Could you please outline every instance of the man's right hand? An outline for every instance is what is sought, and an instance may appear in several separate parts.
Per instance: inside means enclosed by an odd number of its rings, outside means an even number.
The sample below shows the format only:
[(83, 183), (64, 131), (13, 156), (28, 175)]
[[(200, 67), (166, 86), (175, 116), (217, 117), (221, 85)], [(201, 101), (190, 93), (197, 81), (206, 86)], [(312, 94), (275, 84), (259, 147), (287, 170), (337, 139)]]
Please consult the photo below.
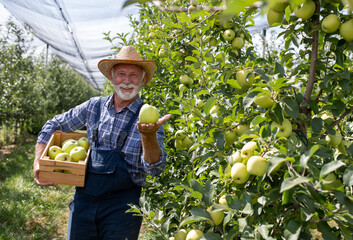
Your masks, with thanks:
[(52, 182), (40, 182), (39, 179), (39, 172), (40, 174), (39, 165), (39, 159), (43, 152), (46, 146), (46, 144), (41, 143), (37, 143), (35, 149), (35, 159), (33, 165), (33, 172), (34, 182), (39, 186), (54, 186), (57, 184), (53, 184)]
[(53, 184), (52, 182), (40, 182), (39, 179), (39, 173), (40, 173), (38, 161), (35, 160), (35, 162), (33, 166), (33, 170), (34, 182), (39, 186), (54, 186), (57, 184)]

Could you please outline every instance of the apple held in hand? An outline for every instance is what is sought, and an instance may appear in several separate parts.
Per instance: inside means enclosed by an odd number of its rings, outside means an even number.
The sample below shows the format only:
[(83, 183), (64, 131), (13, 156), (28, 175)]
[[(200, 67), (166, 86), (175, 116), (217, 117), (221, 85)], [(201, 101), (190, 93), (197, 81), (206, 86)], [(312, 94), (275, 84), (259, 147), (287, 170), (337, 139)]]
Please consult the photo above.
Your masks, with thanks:
[(56, 155), (63, 152), (61, 148), (58, 146), (54, 145), (50, 147), (48, 151), (48, 155), (50, 159), (55, 159)]
[(306, 20), (310, 19), (313, 15), (315, 11), (316, 7), (316, 3), (311, 0), (306, 0), (301, 6), (297, 7), (294, 8), (294, 13), (296, 17), (300, 18), (305, 21)]
[(247, 170), (250, 175), (255, 175), (260, 177), (264, 175), (267, 171), (268, 165), (269, 163), (266, 158), (259, 156), (251, 156), (247, 162)]
[(77, 141), (78, 143), (78, 145), (84, 148), (85, 148), (86, 152), (88, 150), (90, 145), (89, 143), (89, 139), (86, 137), (82, 137)]
[(55, 160), (60, 161), (71, 161), (71, 158), (69, 154), (65, 152), (63, 152), (58, 154), (57, 154), (55, 158)]
[(233, 180), (236, 184), (244, 184), (248, 180), (250, 175), (248, 174), (246, 166), (242, 163), (235, 163), (232, 167), (231, 172), (231, 176)]
[(329, 15), (325, 17), (322, 21), (321, 26), (323, 31), (327, 33), (331, 33), (336, 32), (339, 28), (341, 23), (339, 17), (335, 14), (329, 14)]
[(288, 119), (284, 118), (282, 124), (281, 124), (274, 122), (271, 125), (271, 131), (277, 127), (279, 129), (276, 135), (277, 138), (284, 137), (289, 137), (292, 132), (292, 125), (290, 121)]
[(201, 230), (194, 229), (190, 231), (187, 235), (186, 240), (200, 240), (201, 238), (204, 234)]
[(62, 147), (63, 152), (70, 154), (70, 151), (75, 147), (79, 146), (77, 141), (75, 140), (68, 140), (70, 141), (66, 141), (64, 145)]
[(267, 109), (272, 107), (274, 103), (274, 102), (271, 98), (270, 96), (265, 93), (259, 93), (256, 97), (254, 101), (256, 105), (257, 104), (259, 106)]
[(81, 147), (82, 146), (78, 146), (74, 148), (70, 151), (70, 153), (71, 161), (73, 162), (77, 162), (81, 160), (85, 160), (86, 156), (86, 152), (85, 148)]
[(351, 19), (341, 24), (340, 31), (339, 31), (341, 36), (348, 42), (349, 42), (353, 41), (353, 30), (352, 32), (353, 26), (353, 19)]
[(159, 119), (159, 110), (155, 107), (148, 104), (144, 104), (141, 109), (139, 115), (139, 120), (141, 123), (145, 123), (147, 124), (151, 123), (155, 124)]

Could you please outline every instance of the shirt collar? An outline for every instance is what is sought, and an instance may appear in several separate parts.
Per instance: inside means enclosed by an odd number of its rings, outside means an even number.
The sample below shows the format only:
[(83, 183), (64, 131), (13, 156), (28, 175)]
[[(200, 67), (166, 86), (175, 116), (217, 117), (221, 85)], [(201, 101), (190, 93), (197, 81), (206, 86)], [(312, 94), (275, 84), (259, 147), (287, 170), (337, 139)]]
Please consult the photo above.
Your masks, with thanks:
[[(121, 110), (122, 111), (124, 111), (126, 109), (130, 110), (131, 112), (136, 113), (137, 110), (139, 106), (143, 103), (142, 99), (138, 96), (135, 100), (126, 107)], [(113, 96), (114, 94), (110, 95), (109, 95), (107, 100), (105, 104), (105, 107), (110, 108), (114, 108), (113, 100)]]

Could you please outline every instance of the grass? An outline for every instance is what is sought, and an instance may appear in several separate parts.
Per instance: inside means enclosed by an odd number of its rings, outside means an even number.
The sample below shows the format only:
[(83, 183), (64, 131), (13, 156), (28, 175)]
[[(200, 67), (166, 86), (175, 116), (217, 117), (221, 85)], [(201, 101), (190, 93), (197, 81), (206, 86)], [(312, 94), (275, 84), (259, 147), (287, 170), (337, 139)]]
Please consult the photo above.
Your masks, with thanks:
[[(14, 239), (19, 240), (23, 239), (27, 240), (32, 239), (52, 239), (59, 240), (66, 239), (68, 216), (68, 205), (72, 199), (74, 192), (74, 186), (59, 185), (54, 187), (40, 187), (35, 184), (33, 180), (33, 170), (32, 166), (34, 157), (35, 137), (31, 136), (26, 142), (17, 145), (15, 144), (6, 146), (0, 149), (0, 240)], [(154, 239), (155, 234), (153, 230), (143, 225), (139, 240), (147, 240)]]

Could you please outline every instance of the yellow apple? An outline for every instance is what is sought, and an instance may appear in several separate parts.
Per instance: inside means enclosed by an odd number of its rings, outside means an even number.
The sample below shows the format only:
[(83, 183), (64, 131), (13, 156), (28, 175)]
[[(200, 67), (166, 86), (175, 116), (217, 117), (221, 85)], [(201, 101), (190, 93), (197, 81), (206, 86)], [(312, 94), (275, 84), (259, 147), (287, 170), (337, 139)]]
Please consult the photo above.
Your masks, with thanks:
[(61, 147), (64, 146), (65, 143), (72, 140), (77, 141), (75, 139), (71, 138), (67, 139), (61, 144)]
[(266, 158), (259, 156), (251, 156), (247, 162), (247, 170), (250, 175), (263, 176), (267, 171), (268, 165), (269, 163)]
[(187, 135), (185, 131), (183, 130), (178, 130), (175, 134), (175, 138), (179, 140), (183, 140)]
[(70, 157), (72, 162), (77, 162), (81, 160), (85, 160), (86, 156), (86, 152), (85, 148), (84, 148), (80, 146), (76, 146), (78, 147), (74, 147), (70, 152)]
[(78, 145), (84, 148), (85, 148), (86, 152), (88, 150), (90, 145), (89, 143), (89, 139), (86, 137), (82, 137), (77, 141), (78, 143)]
[(219, 204), (221, 205), (228, 206), (228, 203), (226, 197), (228, 195), (222, 195), (219, 200)]
[(306, 0), (301, 6), (297, 7), (294, 8), (294, 13), (296, 17), (300, 18), (305, 21), (306, 20), (310, 19), (313, 15), (315, 11), (316, 7), (316, 3), (311, 0)]
[(55, 158), (55, 160), (60, 161), (71, 161), (71, 158), (69, 154), (65, 152), (63, 152), (58, 154), (57, 154)]
[(176, 139), (175, 142), (175, 146), (176, 150), (184, 150), (184, 146), (183, 145), (182, 140), (180, 140)]
[(290, 121), (286, 118), (284, 118), (282, 124), (276, 123), (278, 122), (273, 122), (271, 125), (271, 131), (277, 127), (279, 129), (276, 135), (277, 138), (284, 137), (289, 137), (292, 132), (292, 125)]
[(61, 148), (58, 146), (54, 145), (50, 147), (48, 151), (48, 155), (50, 159), (55, 159), (56, 155), (63, 152)]
[(238, 83), (242, 88), (246, 88), (250, 87), (253, 83), (255, 76), (253, 72), (252, 74), (250, 70), (238, 70), (236, 74), (236, 79)]
[(280, 12), (273, 10), (275, 9), (270, 8), (267, 13), (267, 21), (270, 26), (272, 26), (276, 24), (280, 24), (282, 21), (284, 17), (284, 11), (280, 11)]
[(236, 184), (244, 184), (248, 180), (250, 175), (248, 174), (246, 166), (242, 163), (235, 163), (232, 167), (231, 172), (231, 176), (233, 180)]
[(353, 26), (353, 19), (351, 19), (341, 24), (340, 31), (339, 31), (341, 36), (348, 42), (349, 42), (353, 41), (353, 30), (352, 32)]
[(139, 115), (139, 120), (141, 123), (145, 123), (147, 124), (151, 123), (155, 124), (159, 119), (159, 110), (155, 107), (148, 104), (144, 104), (141, 109)]
[(285, 10), (289, 4), (289, 1), (287, 0), (278, 0), (272, 7), (273, 10), (277, 12), (281, 12), (285, 11)]
[(181, 229), (179, 230), (178, 230), (174, 236), (174, 239), (177, 240), (185, 240), (188, 232), (187, 231), (186, 229)]
[(187, 85), (189, 82), (189, 76), (184, 74), (185, 75), (181, 75), (179, 79), (181, 81), (179, 82), (185, 85)]
[(232, 47), (236, 49), (241, 49), (243, 47), (244, 43), (244, 39), (240, 37), (235, 37), (232, 42)]
[(259, 93), (256, 97), (254, 101), (256, 105), (257, 104), (259, 106), (267, 109), (272, 107), (274, 103), (274, 102), (268, 94), (264, 93)]
[(242, 147), (241, 152), (241, 157), (244, 161), (245, 158), (245, 160), (250, 158), (254, 153), (255, 148), (256, 150), (257, 144), (257, 143), (253, 141), (249, 141), (251, 142), (248, 142)]
[(212, 211), (212, 207), (209, 207), (207, 211), (208, 211), (209, 215), (210, 214), (213, 221), (216, 226), (222, 223), (222, 222), (224, 218), (224, 212), (222, 210)]
[(62, 147), (62, 151), (66, 153), (70, 154), (70, 151), (75, 147), (79, 146), (77, 141), (75, 140), (68, 140), (70, 141), (66, 141), (64, 145)]
[(239, 162), (242, 162), (241, 153), (241, 151), (237, 151), (231, 155), (232, 165)]
[(329, 15), (325, 17), (322, 21), (321, 26), (323, 31), (327, 33), (331, 33), (336, 32), (339, 28), (341, 23), (339, 17), (335, 14), (329, 14)]
[(239, 124), (234, 130), (238, 136), (240, 136), (246, 131), (250, 129), (250, 126), (247, 124)]
[(233, 40), (235, 36), (235, 32), (231, 29), (228, 29), (224, 31), (223, 36), (226, 41), (231, 41)]
[(233, 131), (227, 131), (224, 136), (224, 139), (226, 143), (228, 143), (232, 144), (237, 138), (237, 134)]
[(189, 149), (193, 144), (193, 142), (189, 136), (187, 136), (182, 140), (182, 144), (184, 148), (185, 149)]
[(187, 235), (186, 240), (200, 240), (201, 238), (204, 234), (201, 230), (194, 229), (190, 231)]

